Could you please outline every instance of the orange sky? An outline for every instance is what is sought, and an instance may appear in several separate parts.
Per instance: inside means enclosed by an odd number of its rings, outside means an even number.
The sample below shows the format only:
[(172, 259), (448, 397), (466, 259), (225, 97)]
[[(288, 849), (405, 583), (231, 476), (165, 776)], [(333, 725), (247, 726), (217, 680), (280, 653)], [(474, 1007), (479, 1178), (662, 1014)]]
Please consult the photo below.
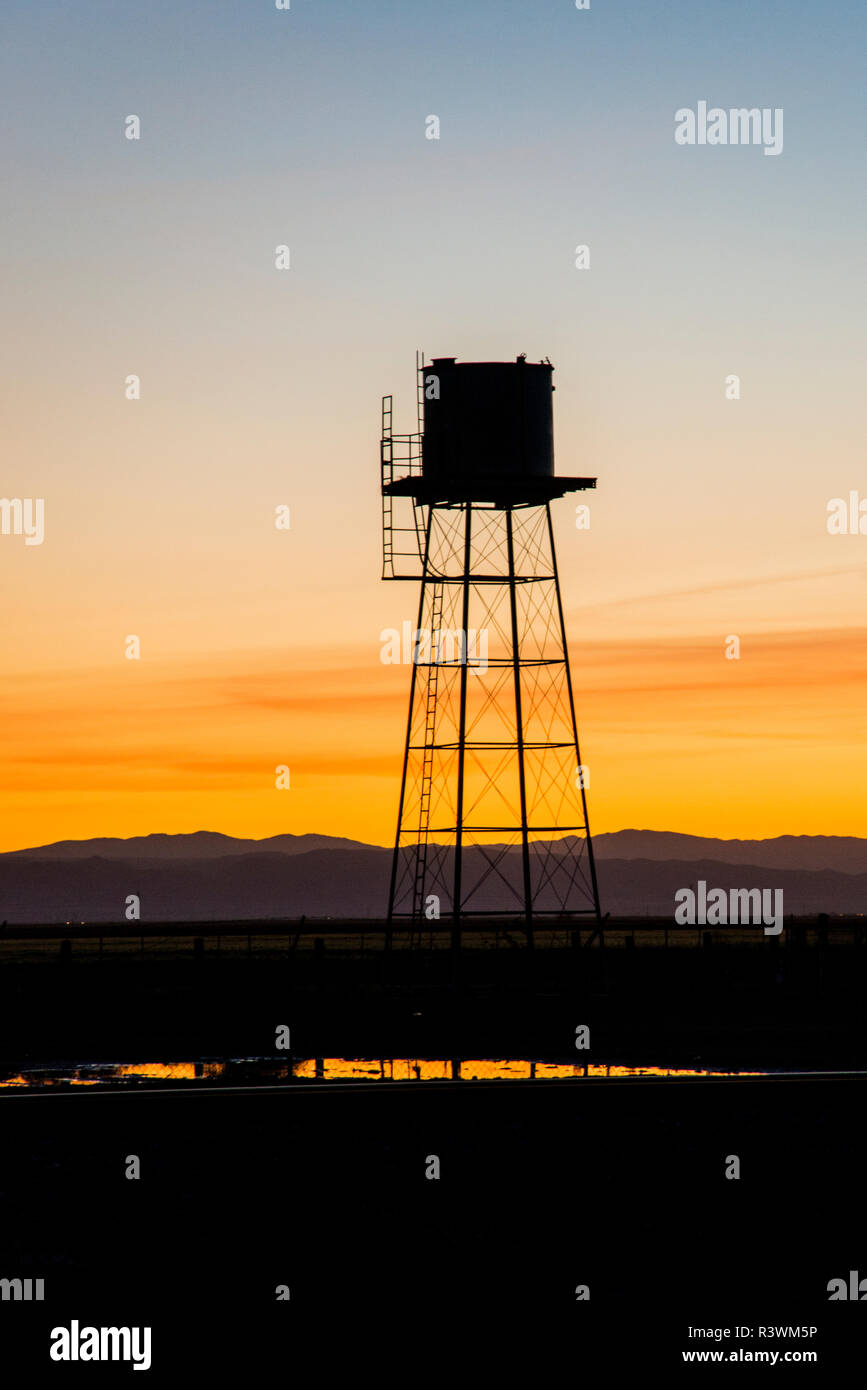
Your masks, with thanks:
[[(393, 836), (410, 668), (380, 664), (376, 640), (371, 647), (313, 654), (306, 662), (279, 652), (237, 651), (214, 659), (126, 661), (107, 667), (14, 676), (5, 683), (0, 734), (5, 786), (2, 849), (57, 839), (215, 829), (245, 837), (314, 830), (387, 844)], [(862, 756), (867, 649), (863, 629), (832, 630), (748, 637), (739, 662), (725, 660), (721, 642), (668, 639), (571, 643), (583, 760), (590, 769), (591, 826), (596, 832), (633, 825), (728, 837), (759, 837), (781, 833), (867, 833)], [(290, 766), (290, 789), (277, 790), (274, 771), (280, 762)]]
[[(0, 257), (4, 294), (1, 496), (45, 499), (44, 544), (0, 533), (0, 849), (70, 838), (211, 829), (247, 836), (318, 831), (389, 843), (394, 832), (410, 670), (380, 664), (380, 631), (416, 617), (415, 587), (380, 583), (379, 399), (393, 392), (397, 432), (415, 429), (415, 349), (465, 360), (552, 360), (557, 471), (599, 477), (587, 532), (574, 528), (574, 496), (553, 507), (592, 829), (643, 827), (726, 836), (867, 832), (867, 719), (864, 694), (867, 535), (829, 535), (828, 501), (867, 493), (863, 412), (864, 192), (859, 143), (839, 136), (860, 122), (863, 5), (818, 28), (814, 7), (789, 5), (783, 43), (774, 7), (748, 6), (737, 25), (684, 0), (664, 26), (654, 6), (485, 5), (390, 5), (388, 24), (346, 0), (279, 11), (191, 2), (177, 7), (14, 6), (6, 30), (8, 124), (1, 153), (9, 187)], [(722, 106), (785, 105), (785, 151), (678, 146), (674, 111), (706, 97)], [(141, 661), (124, 659), (126, 635), (141, 637)], [(127, 112), (141, 116), (141, 140), (124, 137)], [(726, 635), (741, 637), (740, 661), (723, 658)], [(290, 766), (290, 790), (274, 789), (276, 765)], [(425, 138), (427, 113), (441, 118), (441, 140)], [(291, 507), (291, 530), (274, 528), (277, 506)], [(275, 268), (276, 246), (291, 247), (290, 269)], [(139, 376), (140, 400), (126, 399), (127, 376)], [(576, 245), (590, 247), (589, 268), (576, 268)]]

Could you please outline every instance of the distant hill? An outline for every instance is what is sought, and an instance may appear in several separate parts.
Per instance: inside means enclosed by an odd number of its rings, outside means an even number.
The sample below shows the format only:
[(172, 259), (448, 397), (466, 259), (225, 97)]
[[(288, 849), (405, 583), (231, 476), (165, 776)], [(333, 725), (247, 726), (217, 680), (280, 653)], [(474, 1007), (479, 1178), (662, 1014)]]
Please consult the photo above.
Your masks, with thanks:
[(314, 850), (333, 848), (368, 848), (363, 842), (317, 834), (294, 835), (284, 834), (260, 840), (240, 839), (217, 832), (200, 831), (188, 834), (168, 834), (158, 833), (125, 839), (107, 838), (84, 840), (67, 840), (46, 845), (0, 854), (0, 860), (21, 857), (57, 860), (76, 860), (97, 857), (105, 859), (208, 860), (234, 855), (277, 853), (285, 855), (304, 854)]
[(765, 840), (716, 839), (671, 832), (628, 829), (592, 837), (596, 858), (675, 860), (710, 859), (726, 863), (778, 868), (822, 870), (829, 869), (844, 873), (867, 873), (867, 839), (854, 837), (785, 835)]
[[(387, 904), (391, 850), (320, 836), (287, 836), (252, 842), (203, 833), (192, 836), (147, 836), (132, 840), (71, 842), (0, 856), (0, 922), (122, 922), (127, 895), (140, 896), (143, 921), (216, 921), (238, 918), (382, 917)], [(863, 840), (838, 841), (830, 837), (787, 837), (779, 841), (719, 841), (642, 831), (626, 831), (598, 838), (598, 875), (603, 911), (615, 914), (673, 915), (675, 892), (703, 878), (710, 887), (783, 889), (785, 914), (867, 913), (867, 874), (851, 867), (866, 844)], [(772, 857), (787, 838), (786, 855), (798, 847), (798, 867), (752, 862), (724, 862), (719, 849), (742, 856), (747, 845), (759, 846), (758, 853)], [(809, 861), (837, 854), (841, 845), (853, 845), (846, 870), (812, 867)], [(664, 840), (685, 841), (691, 853), (668, 859), (657, 854), (628, 854), (650, 844), (659, 851), (669, 847)], [(466, 878), (472, 882), (477, 851), (465, 851)], [(488, 904), (496, 910), (512, 905), (504, 887), (501, 900)], [(626, 853), (612, 857), (621, 835)], [(698, 846), (706, 847), (703, 857), (694, 857)]]
[[(663, 831), (628, 829), (593, 836), (596, 859), (671, 861), (710, 860), (724, 863), (783, 869), (831, 870), (852, 874), (867, 873), (867, 838), (787, 835), (761, 840), (721, 839)], [(320, 850), (383, 849), (357, 840), (317, 834), (279, 835), (259, 840), (237, 838), (217, 832), (200, 831), (189, 834), (154, 834), (136, 837), (69, 840), (0, 854), (0, 862), (14, 858), (35, 858), (59, 861), (98, 858), (118, 860), (196, 860), (268, 853), (300, 855)]]

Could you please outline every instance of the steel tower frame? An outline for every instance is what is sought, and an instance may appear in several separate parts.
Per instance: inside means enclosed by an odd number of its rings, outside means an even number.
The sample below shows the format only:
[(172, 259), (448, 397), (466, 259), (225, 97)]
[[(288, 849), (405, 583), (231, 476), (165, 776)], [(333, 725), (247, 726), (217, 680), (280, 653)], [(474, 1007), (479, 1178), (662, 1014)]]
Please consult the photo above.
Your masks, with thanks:
[[(383, 505), (383, 578), (420, 580), (417, 626), (411, 634), (411, 681), (402, 777), (389, 895), (388, 922), (423, 926), (433, 897), (436, 917), (450, 918), (456, 942), (462, 919), (513, 916), (523, 919), (531, 942), (534, 919), (601, 918), (550, 505), (551, 498), (596, 484), (593, 478), (556, 478), (495, 482), (492, 496), (448, 496), (423, 477), (421, 465), (422, 356), (418, 357), (420, 430), (414, 435), (393, 435), (391, 397), (384, 398), (381, 456)], [(398, 498), (412, 503), (412, 517), (397, 525)]]

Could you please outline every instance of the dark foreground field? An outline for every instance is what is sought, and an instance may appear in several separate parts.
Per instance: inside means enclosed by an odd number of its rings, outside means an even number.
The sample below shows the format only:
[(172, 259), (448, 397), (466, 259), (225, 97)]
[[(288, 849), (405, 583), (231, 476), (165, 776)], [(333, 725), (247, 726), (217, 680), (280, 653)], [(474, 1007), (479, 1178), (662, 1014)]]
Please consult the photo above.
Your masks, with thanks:
[[(486, 1383), (516, 1337), (534, 1342), (539, 1385), (558, 1382), (552, 1361), (567, 1348), (569, 1375), (596, 1384), (671, 1377), (687, 1350), (817, 1352), (814, 1384), (850, 1383), (867, 1302), (828, 1302), (829, 1280), (867, 1277), (865, 1076), (816, 1074), (867, 1072), (863, 999), (867, 955), (856, 923), (846, 930), (794, 929), (778, 941), (647, 937), (623, 925), (601, 945), (537, 943), (532, 953), (516, 933), (453, 954), (445, 941), (392, 947), (331, 931), (209, 934), (95, 939), (85, 930), (2, 942), (0, 960), (0, 1090), (0, 1278), (45, 1279), (45, 1303), (0, 1301), (0, 1371), (9, 1385), (78, 1379), (117, 1385), (131, 1366), (56, 1365), (47, 1358), (50, 1329), (70, 1323), (152, 1327), (155, 1384), (209, 1384), (233, 1365), (231, 1383), (256, 1386), (300, 1379), (300, 1358), (314, 1356), (316, 1384), (335, 1384), (334, 1358), (355, 1360), (354, 1378), (413, 1385), (436, 1358)], [(345, 1083), (290, 1079), (295, 1058), (310, 1059), (314, 1079), (329, 1058), (500, 1059), (724, 1070), (800, 1070), (813, 1075), (641, 1080), (590, 1075), (572, 1080)], [(203, 1086), (21, 1085), (40, 1066), (66, 1073), (91, 1062), (186, 1062), (269, 1057), (282, 1085)], [(689, 1338), (688, 1328), (730, 1328), (725, 1342)], [(817, 1328), (805, 1338), (759, 1335), (759, 1328)], [(291, 1030), (291, 1054), (276, 1048), (279, 1027)], [(589, 1026), (589, 1048), (575, 1050), (577, 1026)], [(140, 1159), (140, 1178), (125, 1177), (131, 1154)], [(740, 1179), (724, 1176), (733, 1155), (740, 1160)]]
[(642, 921), (606, 924), (604, 947), (584, 928), (573, 947), (570, 932), (539, 931), (533, 951), (514, 924), (467, 937), (459, 954), (450, 949), (448, 932), (422, 935), (409, 950), (409, 937), (396, 934), (391, 951), (383, 950), (384, 932), (329, 922), (312, 927), (224, 923), (208, 931), (183, 925), (144, 932), (107, 928), (15, 929), (0, 936), (0, 1066), (13, 1074), (23, 1066), (55, 1061), (173, 1061), (274, 1055), (277, 1026), (289, 1027), (295, 1056), (519, 1057), (575, 1061), (576, 1027), (590, 1027), (590, 1047), (577, 1060), (677, 1066), (867, 1069), (867, 1029), (863, 1002), (867, 988), (867, 932), (860, 919), (832, 921), (830, 925), (794, 924), (779, 938), (746, 931), (659, 928)]
[[(468, 1369), (510, 1346), (515, 1334), (542, 1339), (544, 1357), (567, 1342), (576, 1378), (600, 1358), (614, 1385), (639, 1372), (665, 1381), (691, 1347), (687, 1327), (751, 1327), (753, 1337), (727, 1346), (818, 1352), (815, 1384), (847, 1384), (867, 1304), (828, 1301), (827, 1281), (867, 1267), (863, 1192), (865, 1083), (827, 1080), (388, 1084), (237, 1092), (6, 1095), (0, 1102), (5, 1143), (2, 1167), (3, 1273), (46, 1278), (45, 1303), (2, 1303), (4, 1371), (19, 1361), (22, 1385), (79, 1377), (115, 1386), (131, 1367), (54, 1367), (48, 1362), (49, 1329), (77, 1317), (82, 1324), (149, 1325), (153, 1330), (152, 1382), (175, 1385), (247, 1360), (246, 1384), (265, 1386), (315, 1348), (322, 1385), (357, 1318), (367, 1330), (355, 1348), (383, 1384), (414, 1384), (420, 1369), (387, 1360), (397, 1333), (411, 1331), (425, 1366), (435, 1354)], [(816, 1326), (808, 1341), (759, 1340), (759, 1326)], [(725, 1179), (727, 1157), (740, 1156), (741, 1180)], [(141, 1158), (140, 1180), (124, 1178), (129, 1154)], [(424, 1176), (432, 1155), (440, 1159), (440, 1179)], [(590, 1301), (576, 1301), (577, 1286), (588, 1285)], [(277, 1286), (289, 1286), (289, 1301), (276, 1301)]]

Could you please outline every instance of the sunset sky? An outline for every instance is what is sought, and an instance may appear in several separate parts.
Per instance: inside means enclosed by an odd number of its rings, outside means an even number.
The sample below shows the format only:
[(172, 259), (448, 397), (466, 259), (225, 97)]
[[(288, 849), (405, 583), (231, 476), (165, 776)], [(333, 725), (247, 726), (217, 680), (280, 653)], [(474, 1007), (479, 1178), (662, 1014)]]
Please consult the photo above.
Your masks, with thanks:
[[(380, 662), (380, 631), (416, 617), (416, 587), (380, 582), (379, 398), (394, 392), (397, 430), (415, 429), (414, 355), (553, 361), (557, 470), (598, 476), (589, 532), (575, 529), (575, 497), (553, 505), (592, 830), (635, 826), (728, 837), (867, 833), (867, 535), (829, 535), (827, 502), (867, 492), (864, 415), (865, 9), (861, 3), (593, 0), (588, 12), (565, 0), (293, 0), (288, 12), (265, 0), (161, 0), (143, 5), (5, 0), (0, 57), (3, 167), (2, 497), (46, 499), (44, 544), (1, 534), (0, 850), (87, 836), (214, 830), (247, 837), (316, 831), (388, 844), (395, 826), (410, 667)], [(784, 152), (675, 144), (675, 112), (704, 100), (714, 106), (784, 109)], [(575, 269), (575, 245), (590, 245), (590, 269)], [(141, 400), (124, 398), (127, 375), (141, 377)], [(141, 117), (141, 140), (124, 138), (129, 113)], [(291, 531), (274, 528), (279, 504), (291, 507)], [(274, 268), (279, 244), (291, 247), (291, 270)], [(727, 375), (740, 376), (741, 399), (725, 399)], [(278, 764), (291, 767), (290, 790), (275, 789)], [(424, 138), (428, 115), (439, 115), (441, 139)], [(124, 657), (130, 634), (141, 638), (141, 660)], [(725, 660), (729, 634), (741, 639), (740, 660)]]

